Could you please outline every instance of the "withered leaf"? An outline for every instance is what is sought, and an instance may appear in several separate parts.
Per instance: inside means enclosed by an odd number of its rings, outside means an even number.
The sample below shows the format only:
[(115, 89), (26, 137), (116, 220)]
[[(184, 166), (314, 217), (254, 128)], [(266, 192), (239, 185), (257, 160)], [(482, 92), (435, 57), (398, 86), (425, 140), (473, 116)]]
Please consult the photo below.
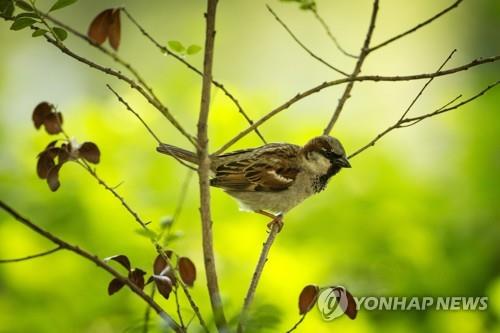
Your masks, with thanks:
[(120, 9), (114, 9), (111, 14), (110, 17), (110, 21), (109, 28), (108, 32), (109, 42), (111, 46), (114, 50), (118, 50), (120, 44), (121, 36), (121, 30), (120, 13)]
[(171, 279), (167, 276), (153, 275), (152, 277), (154, 280), (157, 288), (161, 295), (168, 299), (170, 294), (173, 289), (173, 283)]
[(112, 280), (111, 281), (108, 286), (108, 295), (111, 295), (115, 293), (121, 289), (124, 285), (124, 283), (120, 280), (116, 278)]
[(50, 112), (45, 118), (43, 122), (45, 128), (48, 134), (57, 134), (61, 132), (62, 131), (62, 127), (63, 119), (62, 114), (58, 112)]
[(58, 189), (60, 185), (59, 178), (59, 171), (62, 165), (63, 164), (59, 164), (52, 167), (47, 174), (47, 182), (50, 189), (54, 192)]
[(87, 34), (89, 38), (97, 44), (100, 45), (104, 43), (108, 37), (109, 29), (112, 21), (112, 17), (113, 9), (107, 9), (97, 15), (90, 24), (89, 29)]
[(40, 102), (35, 108), (33, 112), (32, 117), (33, 122), (36, 129), (39, 129), (44, 122), (46, 117), (50, 114), (52, 113), (52, 105), (47, 102)]
[(129, 274), (129, 279), (138, 287), (142, 290), (143, 289), (145, 285), (145, 281), (144, 276), (147, 273), (138, 268), (134, 268)]
[(308, 286), (304, 287), (300, 294), (299, 299), (299, 311), (300, 315), (302, 315), (310, 311), (311, 309), (314, 305), (317, 300), (318, 295), (319, 291), (319, 287), (314, 285), (306, 285)]
[(343, 309), (345, 314), (351, 319), (355, 319), (357, 314), (357, 308), (355, 300), (353, 296), (350, 292), (345, 289), (344, 289), (346, 297), (347, 297), (347, 305), (345, 309)]
[(78, 150), (81, 157), (82, 157), (89, 162), (95, 164), (99, 163), (100, 159), (100, 151), (98, 147), (95, 143), (91, 142), (84, 142), (80, 147)]
[[(166, 269), (168, 265), (164, 258), (160, 255), (158, 255), (155, 259), (153, 266), (153, 270), (154, 274), (158, 275), (162, 275), (163, 272), (167, 270)], [(170, 259), (172, 255), (172, 251), (165, 251), (166, 256)]]
[(196, 268), (194, 264), (189, 258), (185, 257), (182, 257), (178, 259), (178, 264), (180, 276), (182, 280), (185, 284), (189, 286), (193, 286), (194, 282), (196, 279)]
[(105, 262), (107, 262), (111, 260), (115, 261), (119, 263), (129, 271), (131, 270), (131, 266), (130, 261), (126, 255), (113, 255), (115, 256), (111, 256), (104, 259)]
[(46, 179), (50, 170), (55, 167), (55, 163), (53, 159), (47, 151), (43, 151), (38, 157), (37, 166), (37, 173), (38, 177), (42, 179)]

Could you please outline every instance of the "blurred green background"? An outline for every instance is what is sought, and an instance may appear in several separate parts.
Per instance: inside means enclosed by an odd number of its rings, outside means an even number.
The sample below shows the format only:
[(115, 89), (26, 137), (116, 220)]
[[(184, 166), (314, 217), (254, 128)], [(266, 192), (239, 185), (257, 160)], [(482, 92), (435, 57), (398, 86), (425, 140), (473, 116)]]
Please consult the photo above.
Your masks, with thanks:
[[(316, 308), (312, 310), (298, 332), (500, 332), (500, 208), (499, 88), (459, 110), (424, 122), (412, 128), (396, 131), (352, 161), (353, 168), (337, 174), (326, 190), (286, 215), (286, 225), (273, 247), (256, 296), (252, 331), (261, 332), (258, 322), (271, 326), (268, 332), (284, 332), (298, 319), (297, 298), (305, 284), (344, 285), (356, 296), (377, 295), (489, 296), (489, 310), (480, 312), (360, 312), (354, 322), (345, 317), (325, 323)], [(80, 141), (92, 140), (99, 145), (103, 156), (97, 172), (111, 185), (123, 183), (118, 189), (140, 214), (156, 226), (163, 216), (173, 215), (187, 170), (173, 160), (155, 153), (155, 143), (138, 121), (119, 104), (104, 85), (109, 82), (135, 107), (165, 142), (190, 147), (161, 115), (125, 85), (68, 58), (41, 39), (32, 39), (27, 31), (12, 32), (2, 20), (0, 34), (0, 198), (48, 230), (103, 257), (124, 252), (135, 265), (150, 272), (155, 253), (148, 240), (137, 234), (137, 225), (121, 206), (76, 164), (66, 166), (61, 173), (62, 187), (54, 194), (35, 175), (36, 156), (52, 138), (34, 129), (30, 119), (33, 106), (47, 99), (64, 112), (66, 130)], [(350, 73), (355, 63), (338, 52), (310, 13), (300, 11), (296, 5), (273, 1), (232, 1), (219, 2), (214, 75), (231, 90), (254, 119), (298, 93), (323, 81), (340, 77), (302, 51), (264, 8), (268, 2), (310, 48)], [(109, 298), (106, 292), (109, 275), (70, 253), (62, 252), (23, 263), (0, 265), (0, 332), (140, 332), (145, 304), (126, 289)], [(408, 74), (434, 71), (454, 47), (459, 51), (448, 66), (459, 65), (480, 56), (500, 54), (500, 2), (492, 0), (465, 1), (458, 9), (430, 26), (371, 55), (364, 68), (364, 74)], [(228, 318), (238, 313), (266, 233), (266, 218), (238, 211), (236, 203), (219, 190), (212, 190), (215, 246), (221, 288)], [(86, 1), (55, 13), (57, 17), (84, 32), (94, 15), (106, 8), (125, 5), (162, 44), (170, 40), (204, 45), (204, 1)], [(200, 97), (200, 78), (170, 57), (163, 56), (124, 18), (122, 44), (119, 53), (139, 69), (186, 128), (194, 134)], [(354, 151), (397, 119), (424, 82), (357, 83), (333, 134), (339, 137), (348, 151)], [(305, 99), (260, 128), (268, 140), (301, 143), (322, 132), (344, 87), (337, 86)], [(192, 292), (207, 319), (210, 315), (201, 252), (197, 181), (192, 177), (185, 206), (173, 230), (183, 234), (171, 247), (196, 261), (199, 277)], [(500, 77), (498, 62), (434, 81), (412, 113), (429, 112), (459, 94), (472, 95)], [(345, 48), (356, 53), (362, 43), (371, 9), (371, 1), (320, 1), (317, 7)], [(383, 0), (373, 42), (380, 42), (423, 20), (448, 5), (452, 1), (409, 1)], [(0, 212), (0, 259), (13, 258), (51, 249), (53, 245)], [(210, 127), (211, 149), (217, 148), (247, 125), (222, 92), (214, 90)], [(104, 65), (116, 65), (87, 45), (70, 36), (67, 46)], [(258, 138), (252, 133), (233, 148), (259, 145)], [(185, 319), (192, 316), (189, 305), (181, 298)], [(201, 68), (201, 52), (187, 59)], [(173, 300), (157, 300), (174, 314)], [(153, 316), (153, 331), (160, 330), (158, 318)], [(51, 2), (39, 1), (40, 8), (48, 8)]]

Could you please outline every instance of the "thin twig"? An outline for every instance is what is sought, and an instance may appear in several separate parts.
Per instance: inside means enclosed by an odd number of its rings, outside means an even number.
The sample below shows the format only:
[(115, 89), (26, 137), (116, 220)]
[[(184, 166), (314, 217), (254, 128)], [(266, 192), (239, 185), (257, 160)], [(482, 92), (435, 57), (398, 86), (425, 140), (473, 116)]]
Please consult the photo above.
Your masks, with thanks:
[(270, 249), (276, 237), (280, 230), (280, 226), (276, 223), (271, 224), (271, 229), (261, 251), (257, 265), (253, 274), (251, 282), (245, 298), (243, 307), (241, 312), (240, 317), (238, 324), (238, 333), (242, 333), (244, 331), (244, 327), (246, 323), (251, 304), (253, 300), (257, 287), (259, 281), (263, 271), (266, 262), (267, 262)]
[(483, 95), (488, 91), (496, 86), (500, 84), (500, 81), (497, 81), (469, 98), (459, 103), (452, 106), (448, 106), (461, 97), (461, 95), (455, 98), (444, 106), (432, 112), (423, 115), (410, 118), (401, 119), (393, 125), (389, 127), (378, 135), (368, 143), (351, 154), (348, 158), (351, 159), (362, 152), (369, 148), (374, 146), (380, 139), (390, 132), (395, 129), (413, 126), (423, 120), (437, 115), (457, 109), (464, 105), (469, 103)]
[[(368, 30), (366, 34), (365, 40), (361, 49), (359, 57), (357, 61), (354, 69), (350, 77), (352, 78), (356, 77), (360, 74), (363, 65), (369, 53), (369, 49), (374, 30), (379, 7), (379, 0), (373, 0), (373, 7), (370, 21)], [(339, 100), (336, 108), (328, 124), (324, 130), (322, 134), (328, 135), (331, 131), (341, 113), (346, 102), (350, 97), (354, 85), (354, 81), (352, 81), (347, 84), (343, 94)]]
[(358, 56), (348, 52), (341, 46), (337, 39), (333, 34), (330, 28), (325, 21), (319, 14), (316, 8), (312, 8), (311, 10), (316, 18), (322, 26), (331, 40), (332, 40), (335, 45), (340, 52), (349, 57), (357, 59), (359, 57)]
[[(122, 8), (122, 10), (128, 18), (139, 30), (146, 38), (150, 41), (164, 54), (168, 55), (172, 57), (183, 64), (188, 68), (202, 77), (204, 73), (195, 67), (182, 57), (175, 53), (169, 50), (166, 46), (162, 45), (146, 31), (144, 27), (134, 18), (126, 8)], [(244, 110), (237, 98), (221, 83), (213, 78), (212, 79), (212, 84), (223, 91), (228, 98), (234, 103), (237, 108), (239, 113), (243, 116), (250, 125), (252, 125), (253, 121)], [(267, 142), (263, 136), (256, 127), (254, 131), (262, 141), (265, 145)]]
[(178, 298), (178, 292), (177, 288), (174, 288), (174, 295), (176, 306), (176, 310), (181, 327), (185, 328), (185, 326), (181, 312), (180, 306)]
[(46, 40), (62, 51), (62, 52), (78, 61), (83, 63), (108, 75), (113, 76), (129, 84), (134, 89), (140, 93), (147, 101), (163, 114), (168, 121), (183, 135), (192, 143), (196, 146), (196, 143), (191, 135), (185, 130), (171, 113), (168, 108), (148, 94), (141, 85), (138, 84), (133, 80), (121, 73), (113, 69), (102, 66), (90, 60), (75, 53), (61, 43), (58, 43), (57, 40), (45, 35)]
[[(109, 84), (106, 84), (107, 88), (117, 97), (118, 101), (124, 105), (127, 109), (129, 111), (139, 119), (139, 120), (144, 126), (151, 135), (157, 142), (158, 144), (162, 143), (158, 136), (153, 131), (136, 111), (125, 101), (123, 97), (116, 92)], [(175, 153), (172, 152), (171, 155), (175, 160), (184, 166), (196, 172), (196, 168), (193, 167), (177, 157)], [(167, 146), (163, 147), (168, 150)]]
[(457, 0), (450, 6), (446, 8), (432, 17), (418, 24), (412, 28), (389, 39), (375, 46), (371, 47), (369, 51), (372, 52), (395, 41), (412, 33), (418, 30), (431, 23), (443, 15), (454, 9), (458, 7), (463, 0)]
[(260, 126), (279, 113), (287, 109), (292, 105), (311, 95), (319, 92), (326, 88), (354, 81), (359, 82), (363, 81), (386, 82), (394, 82), (418, 80), (450, 75), (456, 73), (467, 70), (474, 67), (489, 63), (492, 63), (500, 60), (500, 55), (489, 57), (476, 59), (466, 64), (438, 72), (432, 73), (428, 73), (400, 76), (389, 76), (371, 75), (343, 78), (331, 81), (324, 82), (306, 91), (299, 93), (281, 105), (272, 110), (256, 121), (253, 125), (246, 128), (236, 135), (215, 152), (213, 155), (219, 155), (225, 151), (256, 128)]
[(336, 72), (341, 74), (345, 76), (349, 76), (346, 72), (339, 69), (335, 67), (309, 49), (291, 30), (280, 18), (273, 10), (269, 5), (266, 5), (266, 6), (268, 10), (273, 16), (276, 20), (288, 33), (296, 43), (312, 57)]
[(210, 109), (211, 88), (214, 51), (216, 10), (218, 0), (207, 0), (207, 9), (205, 15), (206, 23), (202, 86), (200, 108), (198, 123), (198, 168), (200, 195), (200, 209), (202, 233), (202, 241), (205, 270), (207, 280), (207, 284), (214, 320), (218, 330), (222, 332), (227, 330), (227, 324), (220, 294), (216, 269), (213, 242), (213, 237), (210, 198), (210, 185), (209, 181), (210, 171), (210, 159), (208, 149), (208, 117)]
[(41, 257), (49, 255), (63, 249), (61, 246), (56, 247), (56, 248), (46, 251), (36, 254), (23, 257), (19, 258), (9, 259), (0, 259), (0, 264), (27, 261), (32, 259)]
[(288, 333), (289, 333), (297, 329), (300, 324), (302, 323), (305, 318), (307, 314), (308, 313), (306, 313), (302, 315), (299, 320), (295, 323), (293, 327), (287, 331), (285, 332)]
[[(144, 314), (143, 333), (148, 333), (149, 329), (149, 322), (150, 318), (151, 308), (148, 304), (146, 307), (146, 309)], [(150, 284), (152, 285), (150, 294), (150, 298), (153, 299), (154, 299), (155, 294), (156, 290), (156, 284), (154, 283)], [(180, 325), (183, 327), (184, 327), (182, 324)]]
[(105, 270), (126, 285), (136, 294), (151, 306), (167, 324), (170, 327), (176, 332), (184, 332), (176, 321), (168, 314), (151, 298), (141, 289), (126, 277), (117, 272), (117, 271), (95, 255), (90, 253), (78, 246), (69, 243), (56, 236), (35, 224), (19, 214), (11, 207), (2, 201), (0, 201), (0, 208), (1, 208), (8, 213), (18, 221), (45, 238), (64, 249), (72, 252), (94, 263), (99, 267)]

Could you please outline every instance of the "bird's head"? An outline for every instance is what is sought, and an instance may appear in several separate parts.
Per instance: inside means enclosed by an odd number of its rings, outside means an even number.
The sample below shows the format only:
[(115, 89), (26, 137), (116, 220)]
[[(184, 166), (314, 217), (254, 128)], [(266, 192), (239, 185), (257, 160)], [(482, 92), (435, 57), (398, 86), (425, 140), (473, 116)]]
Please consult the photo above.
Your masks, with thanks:
[(303, 155), (311, 169), (312, 169), (318, 173), (330, 173), (335, 174), (342, 168), (350, 168), (351, 166), (346, 156), (345, 150), (339, 140), (333, 137), (327, 135), (323, 135), (314, 138), (307, 142), (302, 149)]

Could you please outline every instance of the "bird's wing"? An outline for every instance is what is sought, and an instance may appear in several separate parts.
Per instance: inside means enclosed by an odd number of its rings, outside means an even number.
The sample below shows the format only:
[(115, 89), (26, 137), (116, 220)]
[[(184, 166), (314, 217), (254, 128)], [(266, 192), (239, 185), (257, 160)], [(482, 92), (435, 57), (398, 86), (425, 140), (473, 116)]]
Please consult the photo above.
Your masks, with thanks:
[(251, 151), (246, 151), (242, 156), (227, 160), (217, 166), (215, 170), (215, 176), (211, 181), (211, 185), (222, 188), (229, 191), (247, 191), (270, 192), (281, 191), (287, 189), (294, 182), (299, 170), (297, 163), (297, 154), (300, 148), (298, 146), (286, 144), (270, 144)]

